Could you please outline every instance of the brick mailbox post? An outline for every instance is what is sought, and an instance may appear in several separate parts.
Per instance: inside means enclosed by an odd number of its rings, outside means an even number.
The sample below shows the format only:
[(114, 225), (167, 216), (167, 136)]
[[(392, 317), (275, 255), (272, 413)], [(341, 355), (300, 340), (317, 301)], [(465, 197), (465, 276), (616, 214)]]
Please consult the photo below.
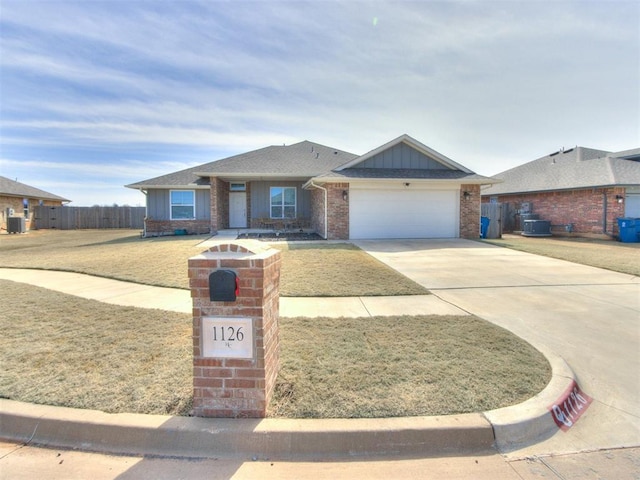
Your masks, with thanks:
[(204, 417), (259, 418), (266, 416), (266, 409), (275, 385), (279, 362), (279, 286), (281, 254), (278, 250), (252, 242), (241, 244), (220, 244), (188, 260), (189, 277), (193, 307), (193, 371), (194, 415)]

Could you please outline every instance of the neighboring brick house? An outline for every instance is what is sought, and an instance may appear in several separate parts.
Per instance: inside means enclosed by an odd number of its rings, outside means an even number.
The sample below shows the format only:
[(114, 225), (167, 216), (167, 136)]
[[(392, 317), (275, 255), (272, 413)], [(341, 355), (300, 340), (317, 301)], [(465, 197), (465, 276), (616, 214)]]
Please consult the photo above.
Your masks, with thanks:
[(581, 147), (559, 151), (495, 175), (502, 183), (482, 188), (482, 201), (502, 204), (507, 213), (503, 213), (503, 232), (521, 230), (524, 215), (536, 215), (542, 220), (550, 221), (552, 234), (575, 234), (585, 236), (618, 236), (617, 217), (640, 217), (640, 148), (615, 153)]
[(71, 202), (70, 200), (22, 183), (0, 176), (0, 229), (6, 232), (7, 226), (7, 220), (10, 216), (15, 217), (24, 217), (26, 229), (29, 230), (33, 220), (34, 208), (39, 205), (52, 206), (61, 206), (65, 203)]
[(495, 183), (495, 179), (480, 176), (405, 134), (361, 156), (306, 141), (288, 146), (272, 146), (128, 185), (146, 194), (147, 217), (145, 223), (145, 236), (163, 235), (186, 229), (190, 233), (215, 233), (219, 230), (232, 228), (309, 229), (328, 239), (397, 238), (477, 238), (479, 234), (480, 206), (480, 185)]

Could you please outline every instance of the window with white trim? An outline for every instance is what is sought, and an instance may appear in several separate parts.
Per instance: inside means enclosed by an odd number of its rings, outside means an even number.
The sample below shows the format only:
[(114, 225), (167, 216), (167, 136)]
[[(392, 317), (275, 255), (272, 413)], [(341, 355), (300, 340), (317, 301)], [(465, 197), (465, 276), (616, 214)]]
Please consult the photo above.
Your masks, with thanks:
[(191, 219), (195, 218), (195, 190), (170, 190), (170, 214), (172, 220)]
[(270, 218), (296, 218), (296, 187), (270, 187)]

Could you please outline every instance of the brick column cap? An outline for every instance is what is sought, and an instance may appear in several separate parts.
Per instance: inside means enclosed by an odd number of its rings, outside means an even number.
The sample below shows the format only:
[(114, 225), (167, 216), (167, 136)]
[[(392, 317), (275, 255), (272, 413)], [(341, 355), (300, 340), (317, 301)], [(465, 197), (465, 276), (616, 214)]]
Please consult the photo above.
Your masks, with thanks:
[(213, 246), (197, 255), (189, 258), (189, 260), (208, 259), (243, 259), (247, 260), (254, 259), (264, 259), (281, 252), (272, 247), (253, 240), (248, 241), (242, 241), (234, 243), (223, 243)]

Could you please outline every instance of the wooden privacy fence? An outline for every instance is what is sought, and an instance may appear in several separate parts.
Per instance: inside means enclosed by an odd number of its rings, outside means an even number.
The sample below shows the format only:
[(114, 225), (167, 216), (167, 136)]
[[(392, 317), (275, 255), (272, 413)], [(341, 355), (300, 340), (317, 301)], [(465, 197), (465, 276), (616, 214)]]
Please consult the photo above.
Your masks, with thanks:
[(114, 206), (72, 207), (65, 206), (59, 207), (37, 206), (34, 210), (33, 218), (34, 222), (33, 229), (59, 229), (63, 230), (82, 229), (114, 229), (121, 228), (140, 229), (144, 228), (145, 207)]
[(487, 234), (485, 238), (492, 239), (496, 239), (501, 238), (502, 232), (503, 217), (502, 219), (503, 211), (502, 204), (498, 203), (483, 203), (481, 206), (481, 216), (490, 218)]

